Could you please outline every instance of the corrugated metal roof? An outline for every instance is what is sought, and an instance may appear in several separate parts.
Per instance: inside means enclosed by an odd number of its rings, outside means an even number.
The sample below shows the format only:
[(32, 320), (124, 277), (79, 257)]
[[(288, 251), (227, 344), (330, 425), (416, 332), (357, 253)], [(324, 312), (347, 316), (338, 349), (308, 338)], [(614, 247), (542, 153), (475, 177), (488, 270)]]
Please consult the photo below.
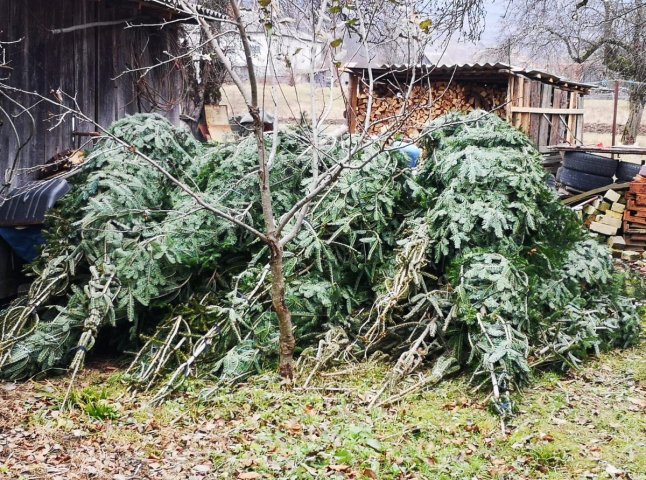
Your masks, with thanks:
[(517, 75), (566, 88), (589, 91), (594, 85), (571, 81), (550, 73), (538, 70), (529, 70), (503, 63), (497, 63), (486, 63), (444, 64), (440, 65), (428, 64), (384, 64), (368, 66), (362, 66), (351, 63), (346, 65), (345, 69), (355, 73), (364, 72), (370, 69), (380, 75), (391, 73), (396, 73), (405, 74), (413, 71), (418, 72), (424, 75), (431, 75), (474, 73), (497, 73), (507, 75)]
[[(144, 3), (155, 4), (163, 8), (170, 9), (176, 12), (191, 15), (192, 13), (183, 6), (180, 0), (143, 0)], [(193, 2), (193, 4), (196, 8), (198, 13), (203, 16), (214, 20), (229, 18), (227, 16), (212, 9), (205, 7), (198, 2)]]

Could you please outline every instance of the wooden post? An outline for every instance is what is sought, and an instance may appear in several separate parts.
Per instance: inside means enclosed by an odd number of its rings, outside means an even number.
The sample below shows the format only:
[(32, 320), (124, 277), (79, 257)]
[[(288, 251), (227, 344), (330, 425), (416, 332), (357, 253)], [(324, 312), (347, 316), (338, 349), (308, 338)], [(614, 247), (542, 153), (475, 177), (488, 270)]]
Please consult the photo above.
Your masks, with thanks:
[[(616, 139), (617, 117), (618, 106), (619, 88), (619, 81), (615, 81), (614, 90), (613, 118), (612, 123), (612, 135), (611, 146), (615, 147), (616, 143)], [(612, 157), (614, 159), (614, 153)]]
[[(540, 131), (538, 141), (539, 150), (540, 149), (549, 145), (550, 133), (551, 124), (546, 114), (542, 114), (540, 120)], [(553, 85), (544, 84), (542, 85), (541, 100), (541, 107), (545, 109), (552, 108), (552, 101)]]
[[(514, 99), (515, 103), (519, 106), (525, 106), (523, 101), (524, 91), (524, 77), (517, 77), (515, 84)], [(514, 117), (513, 126), (520, 129), (522, 126), (522, 119), (523, 121), (522, 113), (519, 113)]]
[[(549, 145), (555, 145), (561, 142), (561, 136), (562, 126), (559, 114), (550, 114), (550, 121), (551, 125), (550, 134)], [(561, 100), (564, 92), (560, 89), (554, 85), (553, 100), (553, 108), (557, 109), (561, 109)]]
[[(568, 143), (572, 144), (576, 144), (576, 116), (571, 114), (567, 115), (567, 134), (566, 139)], [(568, 91), (568, 109), (575, 109), (576, 105), (577, 97), (576, 92), (572, 91)]]
[[(583, 141), (584, 115), (580, 116), (577, 116), (576, 124), (576, 128), (575, 130), (576, 134), (577, 144), (582, 145)], [(577, 94), (577, 103), (576, 107), (579, 109), (584, 110), (584, 94)]]
[[(523, 88), (521, 93), (522, 95), (522, 105), (525, 107), (531, 107), (531, 85), (533, 81), (529, 79), (523, 79)], [(522, 117), (520, 128), (525, 134), (530, 135), (530, 123), (531, 113), (521, 113), (521, 119)]]
[[(529, 121), (529, 130), (528, 134), (538, 147), (539, 142), (541, 114), (539, 113), (528, 113)], [(541, 108), (541, 99), (542, 83), (536, 80), (531, 81), (530, 97), (528, 106), (534, 108)]]
[(349, 100), (347, 110), (348, 132), (351, 134), (356, 132), (356, 116), (358, 88), (358, 76), (353, 73), (350, 74), (349, 95)]
[(507, 78), (509, 78), (507, 90), (506, 107), (506, 121), (513, 125), (513, 114), (511, 108), (513, 105), (514, 96), (515, 76), (511, 75)]

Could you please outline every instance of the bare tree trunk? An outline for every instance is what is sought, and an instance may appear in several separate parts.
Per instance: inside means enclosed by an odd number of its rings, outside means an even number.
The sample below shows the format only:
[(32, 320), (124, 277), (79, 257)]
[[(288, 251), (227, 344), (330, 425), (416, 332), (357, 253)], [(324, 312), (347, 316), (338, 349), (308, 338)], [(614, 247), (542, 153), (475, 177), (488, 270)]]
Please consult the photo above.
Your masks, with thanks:
[[(258, 84), (248, 36), (240, 12), (237, 0), (229, 0), (230, 9), (234, 23), (238, 30), (247, 66), (249, 93), (240, 78), (235, 72), (228, 57), (224, 53), (215, 39), (210, 25), (193, 9), (197, 19), (203, 30), (212, 39), (210, 43), (223, 68), (227, 71), (243, 97), (253, 121), (259, 164), (259, 177), (261, 204), (266, 234), (258, 235), (270, 248), (270, 264), (272, 275), (271, 295), (273, 307), (277, 315), (279, 325), (280, 373), (283, 378), (293, 378), (293, 356), (295, 344), (291, 314), (285, 299), (284, 250), (285, 242), (281, 241), (280, 234), (274, 215), (270, 179), (270, 170), (273, 152), (268, 153), (265, 144), (264, 123), (258, 101)], [(185, 0), (181, 4), (190, 11)]]
[(630, 86), (629, 103), (629, 116), (623, 131), (621, 140), (623, 145), (631, 145), (635, 143), (640, 129), (642, 117), (646, 101), (646, 90), (642, 85), (634, 84)]
[(292, 316), (285, 299), (285, 281), (283, 260), (284, 256), (284, 246), (278, 237), (276, 224), (273, 211), (273, 205), (270, 184), (270, 170), (266, 155), (266, 151), (264, 141), (263, 124), (258, 107), (250, 107), (249, 111), (254, 119), (256, 140), (258, 145), (260, 186), (261, 202), (265, 226), (267, 231), (267, 243), (270, 250), (270, 266), (272, 274), (271, 285), (272, 304), (277, 315), (279, 327), (279, 347), (280, 355), (279, 372), (282, 377), (291, 380), (293, 376), (293, 355), (295, 347), (295, 338), (293, 333)]
[(279, 370), (281, 377), (292, 380), (293, 376), (293, 355), (295, 347), (295, 338), (293, 333), (292, 316), (285, 299), (285, 283), (283, 259), (283, 248), (279, 241), (275, 238), (270, 240), (270, 247), (271, 253), (270, 264), (272, 275), (272, 284), (271, 288), (272, 296), (272, 303), (278, 318), (279, 330), (279, 349), (280, 353)]
[(280, 240), (273, 210), (273, 202), (270, 183), (270, 169), (271, 161), (267, 157), (264, 132), (264, 119), (258, 104), (258, 87), (252, 53), (247, 35), (236, 0), (230, 0), (232, 13), (239, 31), (247, 65), (251, 92), (248, 110), (254, 122), (254, 132), (256, 139), (259, 158), (259, 177), (261, 202), (268, 246), (270, 250), (270, 265), (272, 273), (272, 283), (271, 290), (273, 306), (278, 318), (279, 328), (279, 344), (280, 356), (279, 371), (281, 376), (291, 380), (293, 376), (293, 356), (295, 344), (291, 314), (285, 299), (285, 282), (283, 258), (284, 254), (284, 245)]

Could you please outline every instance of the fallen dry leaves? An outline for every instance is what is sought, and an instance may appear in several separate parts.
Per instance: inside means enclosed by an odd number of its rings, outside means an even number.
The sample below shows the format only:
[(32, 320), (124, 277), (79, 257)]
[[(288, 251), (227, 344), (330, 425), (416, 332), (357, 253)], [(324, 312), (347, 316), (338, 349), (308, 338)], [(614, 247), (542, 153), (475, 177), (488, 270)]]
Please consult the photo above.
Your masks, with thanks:
[[(32, 382), (21, 384), (0, 384), (0, 478), (19, 478), (65, 480), (121, 480), (144, 479), (165, 480), (186, 479), (197, 480), (207, 478), (212, 469), (210, 454), (217, 449), (226, 450), (227, 446), (218, 441), (217, 426), (210, 422), (198, 423), (190, 434), (182, 429), (171, 426), (161, 427), (153, 418), (140, 422), (126, 416), (117, 422), (93, 420), (81, 412), (59, 412), (52, 394), (66, 386), (66, 378), (59, 378), (46, 383)], [(98, 375), (109, 375), (111, 370), (100, 366)], [(96, 366), (90, 374), (97, 375)]]
[[(627, 352), (624, 368), (594, 367), (527, 389), (525, 405), (534, 407), (515, 418), (508, 434), (500, 435), (498, 422), (487, 413), (484, 400), (461, 395), (429, 396), (431, 403), (418, 399), (378, 412), (372, 412), (342, 396), (312, 395), (308, 398), (270, 391), (253, 400), (243, 386), (230, 396), (197, 409), (181, 395), (159, 409), (142, 408), (140, 401), (125, 394), (111, 399), (120, 412), (114, 420), (94, 420), (82, 411), (62, 412), (57, 408), (69, 380), (65, 377), (20, 384), (0, 383), (0, 479), (95, 480), (207, 480), (215, 479), (248, 480), (280, 478), (386, 479), (391, 480), (437, 478), (436, 473), (452, 473), (469, 464), (479, 466), (478, 474), (458, 478), (533, 480), (558, 471), (560, 478), (634, 479), (640, 453), (645, 451), (643, 439), (635, 437), (624, 455), (614, 444), (626, 430), (625, 421), (642, 413), (646, 404), (646, 388), (627, 371), (635, 366), (636, 353)], [(99, 364), (85, 370), (78, 380), (77, 389), (108, 383), (115, 368)], [(419, 407), (435, 419), (427, 423), (413, 412)], [(542, 413), (545, 401), (554, 407)]]

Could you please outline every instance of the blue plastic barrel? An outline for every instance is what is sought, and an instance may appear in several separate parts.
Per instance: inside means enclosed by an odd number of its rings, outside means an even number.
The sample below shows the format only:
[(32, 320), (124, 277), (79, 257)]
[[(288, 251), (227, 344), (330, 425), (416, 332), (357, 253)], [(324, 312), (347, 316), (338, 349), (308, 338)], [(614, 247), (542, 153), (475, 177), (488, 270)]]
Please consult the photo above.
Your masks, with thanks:
[(393, 142), (391, 146), (391, 150), (399, 150), (409, 158), (411, 168), (416, 168), (420, 158), (421, 154), (421, 149), (414, 144), (410, 141), (403, 140), (405, 141), (397, 141)]

